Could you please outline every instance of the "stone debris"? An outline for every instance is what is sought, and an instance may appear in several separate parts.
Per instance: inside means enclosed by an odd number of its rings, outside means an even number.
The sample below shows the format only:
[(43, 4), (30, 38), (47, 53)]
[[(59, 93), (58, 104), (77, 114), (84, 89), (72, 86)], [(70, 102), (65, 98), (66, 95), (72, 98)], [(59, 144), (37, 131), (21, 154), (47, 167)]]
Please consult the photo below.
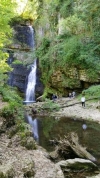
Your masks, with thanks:
[(7, 138), (7, 136), (3, 134), (2, 135), (0, 138), (0, 177), (3, 176), (5, 176), (5, 178), (11, 177), (14, 178), (22, 178), (26, 176), (26, 177), (33, 178), (64, 178), (63, 172), (62, 171), (60, 167), (56, 165), (48, 159), (45, 155), (46, 154), (45, 151), (41, 150), (42, 149), (34, 150), (28, 150), (25, 148), (19, 145), (17, 145), (11, 144), (11, 140)]

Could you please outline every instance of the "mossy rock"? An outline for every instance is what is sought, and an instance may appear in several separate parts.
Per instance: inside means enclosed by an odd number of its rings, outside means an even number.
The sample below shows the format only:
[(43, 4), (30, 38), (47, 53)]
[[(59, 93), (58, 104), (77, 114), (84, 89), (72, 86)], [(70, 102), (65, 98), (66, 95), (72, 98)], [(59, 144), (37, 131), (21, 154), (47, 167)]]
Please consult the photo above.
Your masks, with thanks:
[(9, 138), (11, 138), (18, 132), (18, 128), (15, 126), (11, 127), (7, 132), (7, 136), (8, 134)]
[(34, 162), (30, 163), (26, 166), (28, 167), (23, 168), (24, 177), (27, 178), (34, 177), (35, 173), (34, 168), (34, 163), (32, 163)]
[(21, 141), (21, 145), (25, 147), (29, 150), (33, 150), (38, 148), (37, 147), (35, 140), (34, 141), (33, 137), (25, 137), (27, 138), (23, 138)]
[(6, 165), (3, 166), (3, 164), (0, 168), (0, 178), (13, 178), (14, 176), (14, 171), (11, 165), (8, 164)]

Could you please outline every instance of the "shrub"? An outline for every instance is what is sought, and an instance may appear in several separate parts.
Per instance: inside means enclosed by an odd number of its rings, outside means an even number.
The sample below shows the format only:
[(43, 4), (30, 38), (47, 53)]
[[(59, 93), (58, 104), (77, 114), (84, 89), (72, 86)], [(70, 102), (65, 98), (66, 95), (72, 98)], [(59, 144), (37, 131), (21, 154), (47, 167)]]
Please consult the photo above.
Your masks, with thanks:
[(46, 99), (46, 102), (42, 105), (43, 109), (50, 111), (56, 110), (57, 112), (59, 109), (59, 105), (58, 104), (53, 102), (52, 100)]

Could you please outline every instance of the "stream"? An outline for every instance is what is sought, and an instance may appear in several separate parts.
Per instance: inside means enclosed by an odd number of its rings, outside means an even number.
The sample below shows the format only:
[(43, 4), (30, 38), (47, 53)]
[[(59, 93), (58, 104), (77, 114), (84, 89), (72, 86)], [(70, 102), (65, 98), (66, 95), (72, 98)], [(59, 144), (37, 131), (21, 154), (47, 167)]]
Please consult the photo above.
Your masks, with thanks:
[(38, 144), (44, 148), (49, 152), (53, 151), (54, 150), (54, 146), (50, 144), (50, 141), (48, 140), (53, 140), (56, 138), (63, 138), (65, 134), (66, 135), (71, 132), (75, 132), (78, 134), (79, 138), (79, 143), (83, 146), (87, 148), (87, 152), (88, 151), (96, 158), (97, 162), (97, 163), (100, 167), (100, 136), (99, 138), (100, 132), (100, 125), (94, 122), (86, 121), (81, 121), (77, 119), (63, 117), (59, 119), (54, 117), (33, 117), (32, 119), (32, 116), (26, 115), (25, 119), (27, 123), (28, 123), (32, 126), (32, 130), (33, 136), (38, 143)]

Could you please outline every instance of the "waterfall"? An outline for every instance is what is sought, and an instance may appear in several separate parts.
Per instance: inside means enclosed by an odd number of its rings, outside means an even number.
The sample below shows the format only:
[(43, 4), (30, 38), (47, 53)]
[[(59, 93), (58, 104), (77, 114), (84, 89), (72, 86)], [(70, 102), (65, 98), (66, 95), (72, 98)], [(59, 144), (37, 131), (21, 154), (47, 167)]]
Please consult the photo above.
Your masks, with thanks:
[(24, 102), (34, 102), (35, 100), (35, 92), (36, 78), (36, 74), (37, 64), (35, 59), (34, 62), (34, 63), (31, 67), (31, 72), (29, 73), (27, 86), (26, 91), (26, 101)]
[(23, 46), (24, 44), (24, 48), (25, 48), (28, 49), (26, 48), (33, 49), (35, 45), (34, 42), (35, 44), (34, 35), (34, 30), (32, 26), (30, 25), (18, 25), (15, 27), (15, 31), (17, 32), (15, 35), (15, 39), (17, 40), (18, 44)]
[[(35, 58), (33, 65), (31, 67), (31, 71), (28, 76), (28, 81), (26, 91), (26, 101), (24, 102), (34, 102), (35, 100), (35, 92), (36, 78), (36, 73), (37, 65), (36, 60)], [(29, 27), (29, 32), (27, 44), (29, 44), (31, 48), (34, 48), (34, 31), (31, 25), (27, 26)]]
[(34, 30), (32, 26), (31, 25), (27, 27), (29, 27), (29, 33), (28, 42), (27, 42), (31, 48), (34, 48), (35, 44), (34, 43)]

